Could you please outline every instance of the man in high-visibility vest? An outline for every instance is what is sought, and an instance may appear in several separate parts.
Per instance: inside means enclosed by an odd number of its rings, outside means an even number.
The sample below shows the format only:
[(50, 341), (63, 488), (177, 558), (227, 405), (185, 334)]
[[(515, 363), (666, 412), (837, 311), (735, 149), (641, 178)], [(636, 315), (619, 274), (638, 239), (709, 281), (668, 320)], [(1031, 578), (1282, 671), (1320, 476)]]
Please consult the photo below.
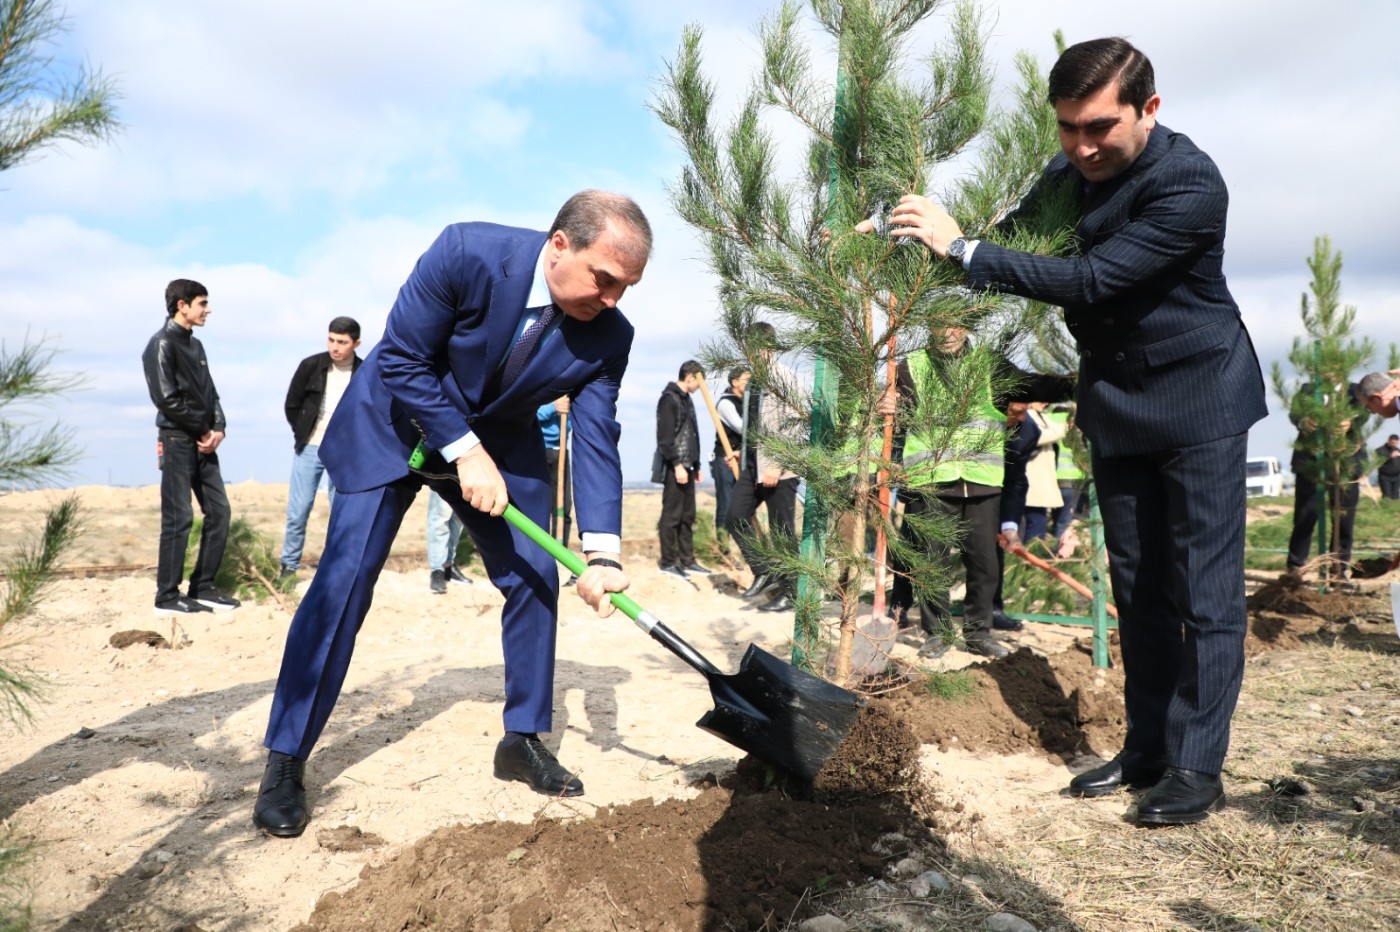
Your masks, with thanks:
[[(1010, 649), (993, 634), (993, 602), (998, 582), (997, 537), (1000, 530), (1000, 497), (1004, 479), (1006, 404), (1011, 401), (1068, 399), (1075, 385), (1070, 378), (1026, 373), (1000, 354), (968, 342), (966, 328), (948, 328), (933, 334), (933, 344), (900, 362), (896, 383), (882, 398), (877, 408), (880, 414), (895, 413), (902, 401), (904, 491), (906, 496), (904, 540), (927, 547), (935, 558), (946, 562), (951, 556), (952, 543), (919, 538), (910, 519), (933, 511), (957, 518), (964, 532), (959, 545), (966, 576), (963, 629), (968, 651), (994, 658), (1008, 655)], [(919, 653), (926, 658), (941, 655), (950, 645), (943, 635), (951, 627), (947, 589), (934, 589), (921, 608), (921, 627), (928, 637)], [(993, 385), (1011, 386), (998, 397)]]

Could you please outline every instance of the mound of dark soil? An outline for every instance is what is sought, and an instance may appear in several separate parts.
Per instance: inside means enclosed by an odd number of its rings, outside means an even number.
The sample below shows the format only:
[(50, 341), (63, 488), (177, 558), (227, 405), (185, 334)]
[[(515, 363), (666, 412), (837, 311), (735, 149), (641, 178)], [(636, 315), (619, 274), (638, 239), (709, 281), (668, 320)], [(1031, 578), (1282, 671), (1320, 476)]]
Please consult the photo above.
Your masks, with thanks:
[(1086, 642), (1075, 648), (1047, 658), (1024, 648), (1006, 658), (969, 669), (978, 687), (972, 695), (948, 701), (915, 682), (891, 699), (895, 714), (907, 722), (919, 743), (1001, 753), (1037, 751), (1066, 761), (1094, 750), (1113, 750), (1120, 746), (1126, 729), (1122, 693), (1121, 660), (1114, 656), (1115, 667), (1095, 669)]
[(379, 868), (366, 868), (355, 889), (322, 897), (309, 921), (293, 932), (442, 929), (523, 932), (538, 930), (774, 930), (783, 928), (818, 893), (881, 876), (884, 864), (875, 844), (886, 832), (931, 841), (905, 791), (914, 771), (916, 743), (907, 726), (882, 702), (872, 702), (861, 712), (848, 735), (811, 787), (794, 788), (756, 759), (749, 756), (723, 785), (711, 784), (695, 800), (644, 801), (600, 810), (593, 818), (566, 822), (541, 819), (533, 824), (489, 823), (440, 829)]

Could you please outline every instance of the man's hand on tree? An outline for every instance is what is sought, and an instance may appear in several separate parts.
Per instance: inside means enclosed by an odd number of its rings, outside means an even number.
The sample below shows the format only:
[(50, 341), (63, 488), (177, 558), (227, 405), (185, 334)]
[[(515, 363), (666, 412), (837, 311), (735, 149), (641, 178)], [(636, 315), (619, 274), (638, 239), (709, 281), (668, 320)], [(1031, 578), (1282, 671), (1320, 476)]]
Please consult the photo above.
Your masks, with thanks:
[[(576, 593), (601, 617), (606, 618), (614, 612), (615, 607), (609, 597), (609, 593), (625, 591), (630, 586), (630, 581), (624, 571), (612, 567), (600, 565), (590, 565), (579, 578), (575, 586)], [(584, 556), (590, 560), (598, 557), (620, 562), (620, 554), (596, 553), (589, 553)]]
[[(946, 257), (949, 244), (955, 239), (963, 236), (963, 231), (954, 219), (936, 204), (922, 195), (909, 194), (903, 196), (890, 214), (888, 232), (891, 237), (912, 237), (923, 243), (939, 257)], [(872, 232), (875, 228), (872, 220), (864, 220), (855, 227), (857, 232), (865, 233)]]
[(477, 509), (499, 517), (504, 511), (509, 501), (506, 485), (493, 460), (482, 445), (478, 444), (455, 461), (464, 500)]

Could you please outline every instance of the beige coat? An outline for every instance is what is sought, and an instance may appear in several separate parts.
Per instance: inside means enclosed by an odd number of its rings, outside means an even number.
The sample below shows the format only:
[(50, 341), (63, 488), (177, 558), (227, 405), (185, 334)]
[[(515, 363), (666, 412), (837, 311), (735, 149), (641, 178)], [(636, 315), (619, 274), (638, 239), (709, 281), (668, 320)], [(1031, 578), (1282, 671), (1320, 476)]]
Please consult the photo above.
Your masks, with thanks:
[(1064, 504), (1058, 486), (1054, 445), (1064, 437), (1067, 431), (1067, 424), (1049, 420), (1042, 411), (1029, 409), (1026, 416), (1033, 419), (1042, 432), (1036, 449), (1027, 462), (1026, 471), (1028, 486), (1026, 506), (1038, 508), (1059, 508)]

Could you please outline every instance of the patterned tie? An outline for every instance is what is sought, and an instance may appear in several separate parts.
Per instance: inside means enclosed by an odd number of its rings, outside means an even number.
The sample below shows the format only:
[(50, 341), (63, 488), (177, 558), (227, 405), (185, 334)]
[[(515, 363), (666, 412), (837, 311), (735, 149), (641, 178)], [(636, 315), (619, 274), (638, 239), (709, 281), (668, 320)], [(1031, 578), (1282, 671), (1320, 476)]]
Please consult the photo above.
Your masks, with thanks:
[(554, 320), (557, 310), (555, 304), (551, 303), (543, 308), (539, 318), (525, 329), (508, 357), (503, 370), (500, 386), (502, 392), (508, 389), (518, 377), (525, 367), (544, 333)]

